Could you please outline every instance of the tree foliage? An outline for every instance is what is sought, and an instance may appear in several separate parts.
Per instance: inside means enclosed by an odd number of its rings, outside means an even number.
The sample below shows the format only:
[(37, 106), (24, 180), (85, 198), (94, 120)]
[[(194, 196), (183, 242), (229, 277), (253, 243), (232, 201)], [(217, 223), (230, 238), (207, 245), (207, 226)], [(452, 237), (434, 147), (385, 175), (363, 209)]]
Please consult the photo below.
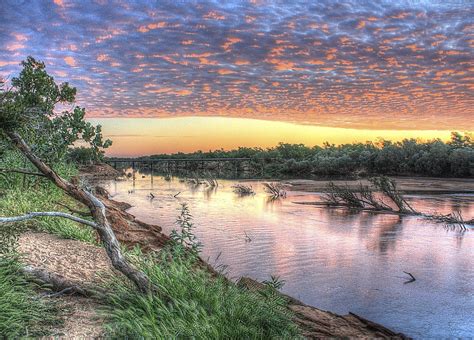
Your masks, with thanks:
[(257, 160), (254, 165), (257, 175), (261, 170), (261, 160), (266, 162), (267, 175), (312, 176), (334, 177), (355, 175), (411, 175), (434, 176), (469, 177), (474, 176), (474, 137), (469, 133), (453, 132), (450, 141), (444, 142), (439, 139), (424, 141), (413, 139), (405, 139), (399, 142), (393, 142), (381, 139), (375, 142), (358, 143), (337, 145), (326, 143), (322, 146), (307, 147), (301, 144), (291, 144), (281, 143), (275, 147), (265, 149), (241, 147), (237, 149), (228, 151), (220, 150), (205, 152), (200, 151), (188, 154), (178, 153), (170, 155), (155, 155), (148, 157), (153, 159), (166, 158), (209, 158), (251, 158)]
[[(36, 154), (49, 162), (56, 162), (64, 158), (72, 146), (78, 143), (83, 143), (90, 147), (94, 155), (98, 157), (102, 154), (104, 149), (111, 145), (111, 141), (103, 139), (100, 125), (95, 126), (85, 120), (85, 109), (74, 105), (77, 89), (66, 83), (57, 84), (53, 77), (47, 73), (45, 64), (30, 57), (21, 63), (23, 68), (19, 75), (11, 79), (11, 87), (7, 88), (5, 82), (0, 83), (1, 90), (0, 97), (0, 125), (3, 130), (16, 131), (26, 140)], [(1, 141), (5, 146), (5, 140)]]

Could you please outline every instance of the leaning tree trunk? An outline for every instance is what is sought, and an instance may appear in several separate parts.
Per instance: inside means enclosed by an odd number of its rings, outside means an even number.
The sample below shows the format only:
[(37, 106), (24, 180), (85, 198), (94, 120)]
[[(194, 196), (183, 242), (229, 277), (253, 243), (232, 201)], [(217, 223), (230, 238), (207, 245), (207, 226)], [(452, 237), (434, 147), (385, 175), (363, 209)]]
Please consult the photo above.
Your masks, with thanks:
[(33, 164), (42, 174), (71, 197), (79, 201), (88, 207), (92, 216), (96, 223), (96, 229), (110, 259), (114, 268), (120, 271), (128, 278), (135, 283), (139, 290), (145, 293), (150, 292), (152, 288), (149, 280), (147, 276), (133, 267), (124, 257), (121, 252), (119, 243), (106, 217), (105, 206), (101, 201), (92, 194), (85, 190), (63, 179), (38, 157), (32, 151), (28, 145), (18, 133), (10, 131), (5, 131), (5, 133), (11, 141), (15, 147), (19, 149)]

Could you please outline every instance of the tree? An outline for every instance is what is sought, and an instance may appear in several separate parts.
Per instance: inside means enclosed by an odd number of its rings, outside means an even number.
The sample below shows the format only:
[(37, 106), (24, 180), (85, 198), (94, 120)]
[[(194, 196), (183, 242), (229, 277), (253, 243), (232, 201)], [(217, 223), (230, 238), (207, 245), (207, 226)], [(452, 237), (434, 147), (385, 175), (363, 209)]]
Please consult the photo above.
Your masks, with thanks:
[(44, 215), (70, 218), (94, 228), (97, 232), (114, 267), (125, 275), (143, 292), (148, 292), (152, 289), (148, 277), (143, 273), (135, 269), (123, 256), (118, 242), (107, 218), (105, 205), (89, 191), (60, 177), (47, 163), (60, 159), (65, 153), (68, 147), (78, 140), (82, 139), (98, 152), (109, 145), (109, 141), (103, 142), (100, 129), (84, 121), (84, 109), (76, 107), (71, 111), (55, 112), (55, 105), (73, 103), (76, 92), (75, 88), (70, 87), (68, 83), (56, 84), (53, 78), (46, 72), (44, 63), (37, 61), (29, 56), (26, 61), (22, 62), (23, 68), (19, 77), (12, 79), (12, 88), (4, 89), (4, 82), (0, 96), (0, 139), (10, 144), (25, 156), (45, 177), (71, 197), (84, 204), (89, 209), (94, 222), (81, 219), (71, 215), (58, 212), (39, 212), (16, 217), (0, 217), (0, 223), (9, 223)]
[(62, 160), (71, 146), (81, 141), (89, 145), (95, 156), (101, 155), (104, 149), (113, 143), (109, 140), (103, 140), (100, 125), (94, 127), (91, 123), (84, 121), (85, 109), (75, 105), (71, 110), (55, 111), (55, 107), (59, 104), (63, 107), (74, 103), (77, 90), (66, 82), (58, 85), (46, 71), (44, 63), (36, 60), (31, 56), (21, 63), (23, 68), (18, 77), (11, 78), (12, 87), (7, 90), (2, 86), (3, 91), (1, 100), (2, 112), (0, 119), (0, 124), (6, 129), (17, 131), (31, 147), (34, 153), (49, 162), (56, 162)]

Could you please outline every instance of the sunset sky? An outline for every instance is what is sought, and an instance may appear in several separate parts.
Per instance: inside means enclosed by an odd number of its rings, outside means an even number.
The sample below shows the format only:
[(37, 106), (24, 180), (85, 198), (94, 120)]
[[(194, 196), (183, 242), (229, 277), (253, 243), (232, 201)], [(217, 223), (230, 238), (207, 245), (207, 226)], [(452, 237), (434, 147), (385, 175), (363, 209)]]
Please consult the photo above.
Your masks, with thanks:
[[(50, 73), (59, 81), (68, 81), (78, 88), (77, 104), (86, 107), (90, 119), (103, 124), (107, 135), (115, 137), (125, 147), (112, 149), (114, 154), (133, 154), (139, 151), (124, 150), (127, 143), (146, 144), (149, 152), (191, 151), (199, 148), (210, 149), (253, 144), (262, 146), (284, 141), (318, 144), (325, 137), (332, 142), (349, 142), (384, 137), (397, 138), (417, 136), (424, 138), (447, 138), (450, 130), (474, 131), (474, 0), (423, 1), (337, 1), (329, 0), (307, 1), (199, 1), (195, 0), (151, 1), (40, 1), (2, 0), (0, 7), (0, 76), (6, 78), (16, 75), (20, 69), (19, 62), (30, 55), (45, 62)], [(162, 136), (166, 129), (168, 141), (155, 137), (144, 140), (145, 136)], [(207, 138), (190, 136), (202, 136), (205, 130)], [(198, 132), (190, 134), (189, 127)], [(137, 118), (162, 118), (142, 120)]]

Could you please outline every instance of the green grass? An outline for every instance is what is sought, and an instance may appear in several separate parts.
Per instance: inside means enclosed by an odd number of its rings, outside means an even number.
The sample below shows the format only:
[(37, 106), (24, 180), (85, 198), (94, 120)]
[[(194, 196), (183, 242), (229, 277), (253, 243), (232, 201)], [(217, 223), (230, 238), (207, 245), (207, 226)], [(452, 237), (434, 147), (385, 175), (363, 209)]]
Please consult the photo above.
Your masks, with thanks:
[(298, 337), (298, 330), (291, 320), (291, 315), (286, 306), (286, 301), (271, 286), (262, 294), (242, 289), (222, 278), (213, 278), (208, 271), (196, 268), (192, 258), (185, 259), (181, 256), (175, 256), (168, 250), (161, 253), (160, 257), (142, 254), (137, 250), (131, 257), (138, 267), (146, 273), (157, 288), (171, 302), (167, 302), (157, 294), (143, 295), (126, 281), (118, 280), (108, 287), (114, 287), (114, 292), (107, 297), (104, 313), (108, 319), (106, 329), (110, 337), (149, 338), (218, 338), (225, 339), (248, 338), (257, 339)]
[(34, 337), (44, 335), (48, 335), (48, 330), (52, 327), (61, 325), (61, 320), (58, 315), (58, 310), (53, 300), (47, 300), (39, 297), (31, 283), (27, 282), (20, 271), (21, 265), (17, 255), (0, 255), (0, 338), (7, 338)]
[[(72, 201), (67, 198), (65, 194), (58, 189), (48, 186), (32, 191), (26, 191), (18, 189), (7, 190), (0, 201), (0, 216), (16, 216), (35, 211), (66, 211), (56, 203), (58, 202), (66, 202), (71, 201), (70, 205), (73, 206)], [(78, 240), (91, 243), (96, 243), (95, 239), (94, 232), (91, 228), (63, 218), (53, 217), (42, 217), (37, 219), (5, 225), (0, 225), (0, 228), (7, 232), (16, 230), (19, 231), (30, 229), (52, 233), (64, 238)]]
[[(3, 174), (0, 177), (0, 216), (15, 216), (36, 211), (61, 211), (68, 212), (62, 207), (57, 203), (66, 203), (72, 207), (76, 207), (77, 203), (66, 195), (58, 188), (44, 178), (35, 176), (11, 173)], [(52, 233), (68, 239), (75, 239), (87, 242), (95, 242), (94, 232), (91, 228), (80, 225), (72, 221), (61, 218), (53, 217), (43, 217), (43, 218), (12, 224), (4, 225), (0, 225), (0, 236), (16, 234), (28, 228)], [(10, 169), (14, 169), (27, 168), (33, 172), (37, 172), (32, 165), (19, 154), (13, 151), (8, 151), (3, 156), (0, 162), (0, 167)], [(71, 164), (61, 163), (55, 165), (54, 168), (62, 177), (69, 179), (78, 173), (77, 168)]]

